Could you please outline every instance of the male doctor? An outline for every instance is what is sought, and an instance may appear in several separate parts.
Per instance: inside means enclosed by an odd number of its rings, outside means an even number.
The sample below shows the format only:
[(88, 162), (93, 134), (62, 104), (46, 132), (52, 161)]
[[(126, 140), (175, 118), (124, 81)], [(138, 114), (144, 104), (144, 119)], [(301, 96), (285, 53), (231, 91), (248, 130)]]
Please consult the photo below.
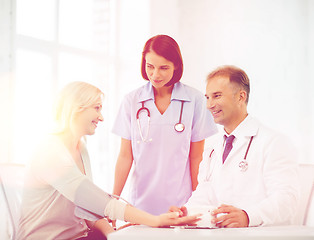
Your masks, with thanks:
[(293, 147), (286, 137), (266, 127), (260, 123), (247, 112), (250, 89), (249, 79), (244, 71), (234, 66), (222, 66), (210, 73), (207, 79), (206, 95), (207, 101), (207, 107), (213, 115), (215, 122), (223, 126), (223, 131), (213, 137), (214, 148), (209, 151), (200, 166), (199, 185), (184, 207), (171, 207), (169, 211), (177, 211), (184, 215), (188, 214), (188, 209), (194, 206), (215, 206), (216, 208), (213, 212), (214, 217), (212, 223), (219, 227), (242, 227), (289, 224), (295, 214), (299, 194), (298, 169), (296, 154)]

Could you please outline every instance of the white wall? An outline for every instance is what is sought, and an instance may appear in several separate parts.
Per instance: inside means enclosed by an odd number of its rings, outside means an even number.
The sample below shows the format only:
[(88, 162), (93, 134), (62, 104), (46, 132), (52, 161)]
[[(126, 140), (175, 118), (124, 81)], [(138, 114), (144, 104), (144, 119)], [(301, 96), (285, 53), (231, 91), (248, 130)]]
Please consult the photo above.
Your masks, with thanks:
[[(314, 12), (313, 1), (301, 0), (218, 0), (199, 0), (195, 1), (183, 0), (172, 0), (166, 5), (157, 0), (152, 0), (155, 7), (152, 11), (152, 33), (166, 32), (175, 38), (181, 47), (185, 67), (183, 81), (195, 87), (204, 92), (206, 75), (217, 66), (227, 64), (237, 65), (245, 70), (251, 81), (251, 93), (249, 105), (249, 112), (257, 117), (267, 125), (279, 130), (291, 138), (298, 149), (301, 162), (314, 162), (313, 139), (314, 127), (313, 110), (313, 43), (313, 16)], [(165, 15), (171, 15), (168, 21), (159, 17)]]
[[(12, 110), (12, 105), (10, 104), (12, 101), (11, 89), (12, 83), (11, 73), (12, 65), (12, 51), (11, 53), (13, 43), (12, 38), (12, 31), (11, 33), (12, 24), (11, 1), (7, 0), (0, 0), (0, 110), (0, 157), (1, 155), (0, 162), (5, 162), (9, 160), (10, 154), (9, 147), (10, 149), (10, 137), (12, 134), (12, 128), (10, 128), (12, 118), (11, 117), (10, 113)], [(8, 215), (2, 191), (0, 190), (0, 239), (6, 240), (10, 238), (9, 237), (10, 229), (8, 223)]]
[(0, 162), (8, 161), (9, 157), (9, 146), (10, 148), (9, 142), (11, 141), (10, 136), (12, 135), (11, 128), (12, 119), (10, 114), (12, 111), (12, 93), (12, 71), (11, 73), (12, 65), (12, 43), (13, 45), (12, 36), (12, 31), (11, 33), (12, 24), (11, 1), (5, 0), (0, 0), (0, 65), (0, 125), (0, 155), (1, 157)]
[[(308, 46), (310, 46), (308, 50), (309, 58), (309, 82), (310, 82), (308, 90), (308, 95), (311, 96), (311, 100), (309, 104), (308, 104), (311, 123), (308, 128), (308, 131), (311, 131), (310, 135), (311, 139), (308, 145), (312, 151), (311, 154), (311, 161), (313, 164), (314, 160), (314, 152), (313, 148), (314, 144), (313, 145), (314, 139), (314, 99), (313, 95), (314, 91), (314, 49), (313, 45), (314, 41), (314, 1), (309, 1), (308, 11), (309, 23), (308, 29), (311, 31), (309, 31)], [(314, 218), (312, 222), (313, 224), (314, 227)]]

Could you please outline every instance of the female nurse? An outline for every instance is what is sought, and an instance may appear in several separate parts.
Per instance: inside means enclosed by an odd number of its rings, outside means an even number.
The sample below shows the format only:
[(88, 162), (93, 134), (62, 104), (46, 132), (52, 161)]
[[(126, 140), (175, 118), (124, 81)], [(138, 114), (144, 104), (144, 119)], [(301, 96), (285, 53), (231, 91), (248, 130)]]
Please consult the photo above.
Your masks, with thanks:
[(159, 214), (168, 210), (171, 205), (176, 204), (180, 206), (186, 202), (197, 185), (198, 166), (201, 161), (204, 147), (204, 139), (214, 134), (217, 130), (210, 113), (206, 108), (206, 100), (203, 94), (197, 90), (180, 82), (183, 71), (183, 63), (181, 53), (177, 42), (172, 38), (166, 35), (158, 35), (149, 39), (143, 48), (141, 72), (143, 77), (148, 83), (125, 96), (119, 111), (112, 131), (121, 137), (121, 145), (115, 171), (114, 194), (120, 195), (123, 189), (133, 163), (134, 170), (132, 178), (130, 195), (131, 201), (135, 206), (152, 214)]

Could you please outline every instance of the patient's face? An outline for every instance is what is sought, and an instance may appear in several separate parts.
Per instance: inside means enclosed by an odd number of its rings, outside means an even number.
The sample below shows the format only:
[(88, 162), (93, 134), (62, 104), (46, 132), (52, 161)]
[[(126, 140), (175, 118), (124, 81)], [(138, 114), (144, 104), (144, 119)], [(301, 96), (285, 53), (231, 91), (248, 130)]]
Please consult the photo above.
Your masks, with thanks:
[(73, 121), (73, 127), (74, 131), (83, 136), (86, 135), (92, 135), (94, 134), (99, 122), (103, 121), (103, 117), (101, 113), (102, 109), (102, 100), (98, 98), (98, 101), (94, 104), (86, 108), (83, 108), (83, 110), (75, 114)]

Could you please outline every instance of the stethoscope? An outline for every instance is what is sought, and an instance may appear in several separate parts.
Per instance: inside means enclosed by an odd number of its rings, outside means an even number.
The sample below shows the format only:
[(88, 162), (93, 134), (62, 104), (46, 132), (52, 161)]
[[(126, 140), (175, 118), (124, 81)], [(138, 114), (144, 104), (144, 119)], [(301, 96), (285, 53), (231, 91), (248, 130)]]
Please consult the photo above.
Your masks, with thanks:
[[(138, 127), (141, 139), (142, 139), (142, 142), (151, 142), (152, 140), (152, 138), (148, 139), (150, 123), (150, 110), (144, 106), (144, 102), (146, 101), (142, 101), (142, 107), (139, 109), (138, 110), (136, 114), (137, 122)], [(145, 137), (143, 134), (140, 122), (139, 116), (141, 112), (142, 112), (145, 111), (147, 112), (148, 122), (148, 128), (147, 126)], [(181, 100), (181, 107), (179, 120), (174, 126), (175, 131), (179, 132), (179, 133), (184, 131), (185, 127), (185, 125), (181, 122), (182, 118), (183, 109), (184, 101)], [(138, 142), (139, 144), (139, 141)]]
[[(242, 161), (239, 162), (238, 167), (239, 167), (241, 172), (243, 172), (247, 171), (248, 167), (248, 163), (246, 159), (247, 157), (247, 155), (249, 150), (254, 136), (251, 136), (249, 143), (247, 147), (246, 152)], [(212, 155), (214, 151), (214, 150), (213, 148), (209, 156), (210, 162), (211, 162)], [(211, 171), (210, 172), (209, 176), (206, 177), (207, 182), (208, 181), (211, 175), (213, 170)]]

